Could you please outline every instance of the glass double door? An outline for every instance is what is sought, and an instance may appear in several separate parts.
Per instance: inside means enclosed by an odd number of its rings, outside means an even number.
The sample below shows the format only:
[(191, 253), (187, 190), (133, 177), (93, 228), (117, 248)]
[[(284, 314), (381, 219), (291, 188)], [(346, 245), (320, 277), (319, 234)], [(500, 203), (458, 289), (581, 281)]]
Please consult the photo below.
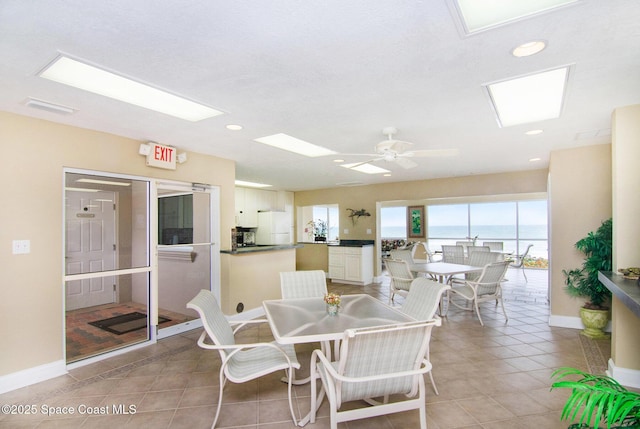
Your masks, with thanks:
[(218, 230), (219, 189), (180, 183), (161, 183), (146, 179), (79, 171), (66, 171), (65, 176), (65, 271), (64, 275), (66, 359), (69, 364), (194, 328), (196, 314), (186, 308), (186, 303), (201, 289), (209, 289), (219, 294), (219, 248), (214, 242), (212, 232)]

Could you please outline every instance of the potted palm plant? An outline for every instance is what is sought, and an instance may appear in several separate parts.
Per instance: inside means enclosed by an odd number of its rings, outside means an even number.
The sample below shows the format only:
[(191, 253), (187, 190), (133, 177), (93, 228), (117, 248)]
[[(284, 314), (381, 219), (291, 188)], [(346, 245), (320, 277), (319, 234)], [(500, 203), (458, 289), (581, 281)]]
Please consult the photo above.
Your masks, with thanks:
[(587, 236), (578, 241), (574, 246), (586, 256), (581, 269), (563, 270), (565, 277), (566, 291), (570, 296), (585, 297), (589, 300), (580, 309), (580, 315), (585, 328), (581, 333), (591, 338), (603, 338), (607, 336), (603, 330), (607, 323), (609, 314), (607, 305), (612, 293), (598, 280), (598, 271), (611, 271), (612, 263), (612, 218), (602, 222), (600, 227), (594, 232), (589, 232)]
[(601, 423), (606, 424), (606, 429), (619, 428), (640, 428), (640, 393), (629, 391), (612, 378), (602, 375), (589, 374), (574, 368), (564, 367), (554, 371), (551, 378), (556, 380), (552, 385), (552, 389), (559, 388), (571, 388), (571, 393), (566, 402), (561, 415), (561, 419), (574, 421), (579, 418), (578, 422), (571, 425), (567, 429), (598, 428)]

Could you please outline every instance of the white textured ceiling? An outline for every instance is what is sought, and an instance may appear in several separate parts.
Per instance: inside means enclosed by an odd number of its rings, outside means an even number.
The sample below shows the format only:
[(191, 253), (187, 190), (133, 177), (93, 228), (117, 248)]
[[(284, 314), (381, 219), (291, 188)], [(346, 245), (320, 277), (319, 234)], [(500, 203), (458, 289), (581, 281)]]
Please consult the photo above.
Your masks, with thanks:
[[(448, 0), (330, 0), (320, 1), (276, 0), (232, 1), (126, 0), (94, 1), (80, 0), (0, 0), (0, 110), (101, 131), (235, 160), (237, 164), (237, 179), (270, 183), (277, 189), (298, 190), (331, 187), (344, 182), (376, 183), (546, 168), (551, 150), (609, 142), (610, 119), (613, 108), (640, 102), (640, 3), (636, 0), (583, 0), (575, 5), (470, 36), (461, 35)], [(37, 78), (37, 73), (61, 52), (223, 110), (226, 114), (194, 124)], [(499, 129), (482, 84), (569, 64), (573, 65), (566, 103), (560, 119)], [(392, 176), (369, 175), (338, 167), (329, 156), (312, 159), (259, 144), (252, 139), (281, 132), (344, 153), (371, 152), (386, 125), (399, 128), (398, 139), (415, 142), (415, 149), (459, 148), (461, 154), (454, 158), (418, 158), (419, 167), (407, 170), (389, 162), (377, 164), (392, 171)], [(78, 109), (75, 114), (66, 116), (25, 107), (28, 96)], [(535, 39), (545, 39), (549, 46), (540, 54), (527, 58), (515, 58), (509, 53), (514, 46)], [(525, 130), (543, 128), (544, 134), (526, 137)], [(226, 124), (242, 124), (243, 131), (227, 131)], [(536, 156), (542, 159), (535, 164), (528, 161)]]

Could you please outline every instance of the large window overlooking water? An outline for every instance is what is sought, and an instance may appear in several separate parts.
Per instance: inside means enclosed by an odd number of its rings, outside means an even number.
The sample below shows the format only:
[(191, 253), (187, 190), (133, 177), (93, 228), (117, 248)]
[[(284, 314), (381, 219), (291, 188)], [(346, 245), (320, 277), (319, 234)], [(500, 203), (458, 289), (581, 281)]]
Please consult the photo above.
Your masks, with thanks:
[(481, 245), (483, 241), (504, 241), (504, 250), (513, 252), (517, 254), (524, 252), (529, 244), (534, 244), (529, 255), (535, 258), (547, 259), (547, 200), (505, 202), (440, 205), (427, 205), (427, 240), (429, 247), (432, 251), (440, 250), (442, 244), (453, 244), (457, 241), (466, 240), (476, 240), (476, 244)]

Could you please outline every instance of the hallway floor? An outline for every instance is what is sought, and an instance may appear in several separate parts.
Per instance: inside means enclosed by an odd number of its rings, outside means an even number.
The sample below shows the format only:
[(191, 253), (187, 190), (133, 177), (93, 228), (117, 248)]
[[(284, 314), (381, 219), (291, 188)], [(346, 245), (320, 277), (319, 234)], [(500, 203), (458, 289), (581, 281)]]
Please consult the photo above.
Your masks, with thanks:
[[(528, 282), (523, 281), (522, 271), (510, 270), (505, 288), (505, 305), (510, 319), (506, 325), (502, 313), (489, 303), (480, 306), (485, 326), (481, 326), (473, 313), (452, 308), (440, 327), (434, 329), (431, 345), (433, 372), (440, 394), (435, 395), (427, 379), (427, 422), (430, 429), (466, 428), (473, 429), (539, 428), (565, 429), (569, 423), (560, 421), (560, 411), (569, 392), (550, 390), (550, 373), (559, 366), (573, 366), (594, 372), (604, 371), (609, 354), (609, 341), (587, 341), (577, 330), (548, 327), (549, 308), (546, 300), (547, 270), (527, 270)], [(201, 350), (195, 343), (201, 330), (194, 331), (164, 339), (154, 345), (71, 370), (67, 375), (1, 395), (0, 402), (6, 404), (35, 405), (38, 412), (32, 415), (0, 415), (0, 428), (190, 428), (209, 428), (213, 419), (218, 392), (218, 370), (220, 362), (217, 352)], [(243, 385), (227, 384), (217, 428), (293, 428), (288, 409), (286, 384), (279, 382), (282, 372)], [(416, 411), (340, 424), (343, 429), (393, 429), (418, 427)], [(330, 290), (342, 293), (368, 293), (384, 302), (388, 302), (388, 282), (361, 287), (330, 284)], [(241, 330), (238, 339), (243, 342), (272, 340), (268, 324)], [(42, 405), (53, 407), (95, 407), (96, 414), (42, 415)], [(300, 417), (309, 411), (310, 388), (306, 385), (294, 388), (294, 405)], [(311, 429), (329, 428), (327, 401), (320, 409), (318, 422), (305, 426)], [(297, 347), (303, 375), (307, 373), (312, 346)], [(136, 413), (118, 414), (113, 409), (130, 409)]]

